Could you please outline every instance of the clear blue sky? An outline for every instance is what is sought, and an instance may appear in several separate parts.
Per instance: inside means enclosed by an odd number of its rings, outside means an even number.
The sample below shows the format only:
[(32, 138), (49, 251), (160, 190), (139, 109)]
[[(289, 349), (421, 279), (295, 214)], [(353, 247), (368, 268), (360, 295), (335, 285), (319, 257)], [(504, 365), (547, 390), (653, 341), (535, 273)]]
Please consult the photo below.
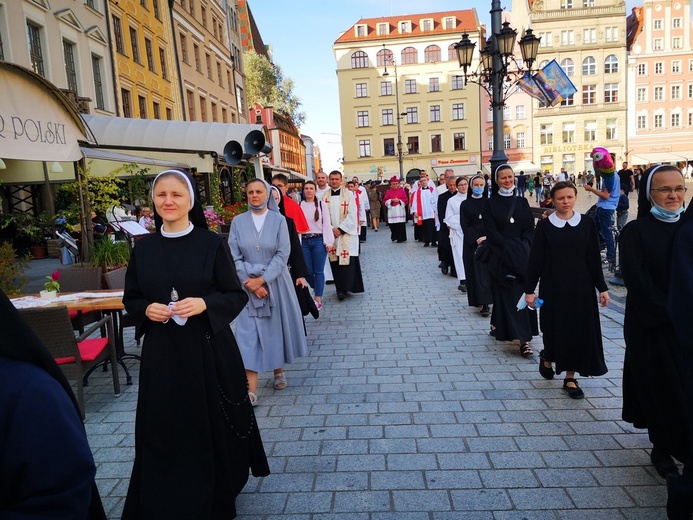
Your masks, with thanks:
[[(411, 0), (299, 0), (288, 3), (284, 0), (248, 0), (265, 44), (272, 45), (275, 63), (281, 66), (285, 76), (291, 77), (295, 82), (296, 95), (301, 99), (306, 116), (306, 122), (301, 129), (302, 133), (310, 135), (320, 147), (323, 155), (324, 168), (327, 172), (337, 167), (336, 159), (341, 156), (339, 103), (335, 61), (332, 46), (340, 33), (346, 30), (363, 17), (367, 18), (475, 8), (481, 23), (490, 26), (490, 0), (480, 4), (469, 1), (451, 0), (435, 0), (429, 1)], [(627, 0), (627, 14), (636, 5), (643, 5), (639, 0)], [(502, 0), (503, 8), (510, 8), (510, 0)]]

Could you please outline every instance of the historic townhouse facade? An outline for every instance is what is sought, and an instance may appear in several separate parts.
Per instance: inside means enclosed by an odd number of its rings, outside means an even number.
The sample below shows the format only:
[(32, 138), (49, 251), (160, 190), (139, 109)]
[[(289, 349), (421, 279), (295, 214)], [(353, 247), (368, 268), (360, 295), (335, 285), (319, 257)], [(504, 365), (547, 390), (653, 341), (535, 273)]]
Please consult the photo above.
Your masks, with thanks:
[(108, 26), (104, 0), (89, 0), (85, 2), (77, 2), (69, 0), (0, 0), (0, 61), (8, 61), (25, 67), (42, 76), (64, 91), (81, 112), (108, 115), (113, 115), (117, 109), (114, 94), (111, 58), (108, 39)]
[(628, 41), (629, 50), (628, 73), (629, 86), (628, 151), (629, 161), (633, 164), (646, 166), (651, 163), (665, 162), (682, 163), (693, 160), (693, 25), (691, 21), (691, 0), (666, 1), (655, 0), (645, 2), (643, 7), (634, 8), (628, 19), (629, 36)]
[(381, 18), (360, 19), (338, 38), (333, 46), (337, 67), (344, 162), (344, 172), (349, 176), (356, 175), (362, 178), (387, 178), (399, 174), (398, 151), (398, 121), (401, 128), (404, 176), (418, 176), (418, 170), (425, 170), (432, 174), (442, 173), (445, 168), (452, 167), (459, 173), (473, 173), (481, 167), (479, 87), (472, 84), (466, 85), (453, 47), (460, 39), (463, 32), (468, 32), (472, 40), (478, 42), (482, 32), (475, 9), (458, 11), (416, 14)]
[(183, 120), (183, 117), (178, 69), (176, 65), (169, 6), (167, 0), (109, 0), (110, 28), (114, 66), (117, 102), (117, 116), (146, 119)]
[(537, 61), (539, 68), (555, 58), (578, 89), (576, 94), (553, 108), (540, 108), (537, 101), (533, 101), (534, 162), (544, 170), (555, 172), (562, 167), (574, 174), (593, 168), (589, 154), (595, 146), (605, 147), (615, 155), (618, 163), (625, 159), (627, 151), (626, 102), (626, 28), (625, 3), (620, 0), (534, 0), (527, 4), (522, 1), (513, 3), (513, 9), (529, 9), (528, 16), (533, 31), (541, 40)]

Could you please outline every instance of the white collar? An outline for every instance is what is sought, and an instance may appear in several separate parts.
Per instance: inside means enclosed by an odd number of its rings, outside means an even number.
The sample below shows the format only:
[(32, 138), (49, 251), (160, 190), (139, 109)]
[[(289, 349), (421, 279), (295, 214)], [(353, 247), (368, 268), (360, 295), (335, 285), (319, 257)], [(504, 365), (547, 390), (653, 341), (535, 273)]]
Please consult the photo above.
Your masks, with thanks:
[(169, 238), (178, 238), (187, 235), (193, 231), (194, 227), (193, 223), (189, 223), (189, 226), (185, 229), (181, 231), (177, 232), (166, 232), (162, 225), (161, 232), (162, 236)]
[(552, 213), (548, 218), (552, 225), (558, 228), (562, 228), (568, 223), (572, 227), (576, 227), (581, 220), (582, 216), (579, 212), (575, 211), (573, 215), (570, 219), (566, 220), (561, 219), (558, 217), (556, 212)]

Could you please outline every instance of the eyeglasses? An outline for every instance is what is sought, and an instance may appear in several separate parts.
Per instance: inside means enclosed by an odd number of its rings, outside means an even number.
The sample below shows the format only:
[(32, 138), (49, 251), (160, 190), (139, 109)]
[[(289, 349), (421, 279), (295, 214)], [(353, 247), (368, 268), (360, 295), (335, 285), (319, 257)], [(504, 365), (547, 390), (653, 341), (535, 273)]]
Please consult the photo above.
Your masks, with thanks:
[(656, 192), (662, 195), (668, 196), (674, 193), (677, 195), (683, 195), (687, 190), (687, 188), (683, 186), (679, 186), (675, 188), (669, 187), (653, 188), (650, 192)]

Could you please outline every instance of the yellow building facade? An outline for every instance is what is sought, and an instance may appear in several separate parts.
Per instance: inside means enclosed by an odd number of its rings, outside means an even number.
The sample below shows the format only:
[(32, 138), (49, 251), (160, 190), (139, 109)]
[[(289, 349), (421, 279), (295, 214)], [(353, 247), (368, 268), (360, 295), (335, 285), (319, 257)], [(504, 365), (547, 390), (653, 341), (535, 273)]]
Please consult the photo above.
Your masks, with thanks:
[(388, 179), (394, 175), (400, 176), (398, 150), (398, 126), (399, 122), (403, 155), (402, 176), (418, 176), (418, 169), (435, 176), (451, 166), (458, 174), (474, 173), (481, 168), (479, 88), (474, 84), (465, 85), (453, 46), (465, 31), (478, 43), (481, 31), (476, 13), (474, 9), (379, 18), (361, 19), (342, 34), (333, 45), (337, 68), (345, 174), (363, 179)]
[(167, 0), (109, 0), (110, 20), (109, 26), (113, 51), (118, 115), (122, 117), (149, 119), (183, 120), (179, 75), (175, 59), (175, 51), (170, 12)]

